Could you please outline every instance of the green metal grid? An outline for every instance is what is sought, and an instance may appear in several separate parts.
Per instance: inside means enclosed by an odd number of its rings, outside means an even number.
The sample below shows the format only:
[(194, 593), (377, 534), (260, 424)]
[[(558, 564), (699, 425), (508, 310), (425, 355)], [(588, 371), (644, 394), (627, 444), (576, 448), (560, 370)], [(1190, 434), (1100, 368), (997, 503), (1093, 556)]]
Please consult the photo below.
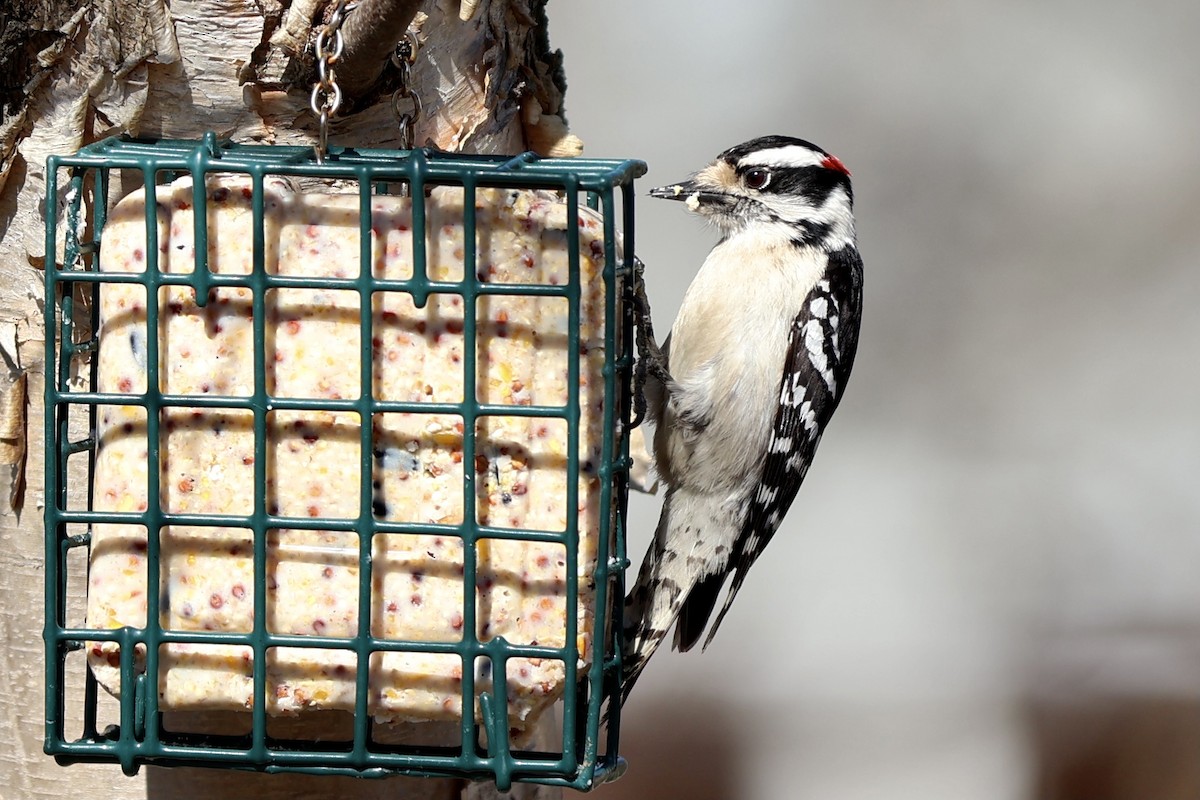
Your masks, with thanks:
[[(634, 180), (646, 171), (643, 162), (584, 159), (500, 158), (423, 150), (399, 151), (332, 148), (326, 163), (317, 165), (311, 148), (231, 144), (208, 133), (201, 142), (106, 139), (71, 155), (48, 158), (46, 250), (46, 721), (45, 750), (61, 763), (116, 762), (130, 775), (147, 763), (368, 776), (396, 774), (493, 779), (502, 790), (518, 780), (587, 789), (624, 771), (618, 755), (621, 604), (624, 588), (630, 370), (633, 358)], [(604, 215), (605, 349), (600, 526), (590, 668), (577, 675), (578, 529), (574, 514), (563, 533), (492, 527), (476, 523), (474, 471), (465, 469), (462, 525), (384, 522), (372, 510), (372, 425), (360, 424), (360, 511), (356, 520), (278, 517), (265, 508), (266, 414), (280, 409), (353, 411), (366, 421), (383, 412), (457, 414), (463, 419), (463, 464), (474, 464), (476, 418), (501, 414), (564, 419), (568, 422), (567, 508), (576, 505), (579, 469), (579, 198)], [(432, 292), (463, 297), (464, 343), (475, 341), (475, 300), (493, 293), (566, 297), (569, 307), (567, 406), (515, 406), (478, 403), (475, 390), (476, 347), (463, 347), (464, 398), (462, 403), (386, 402), (372, 396), (372, 294), (406, 291), (421, 308)], [(163, 630), (158, 591), (148, 591), (146, 627), (99, 630), (67, 625), (67, 584), (81, 579), (69, 556), (90, 547), (91, 524), (132, 522), (147, 529), (147, 586), (160, 586), (159, 532), (166, 525), (239, 526), (253, 530), (255, 591), (253, 632), (227, 633)], [(159, 645), (172, 642), (248, 645), (253, 649), (253, 696), (264, 697), (267, 649), (282, 646), (349, 650), (357, 655), (353, 741), (339, 749), (270, 735), (265, 702), (254, 702), (249, 735), (205, 735), (165, 729), (159, 703)], [(97, 392), (98, 294), (101, 283), (139, 282), (152, 298), (165, 285), (190, 285), (200, 306), (216, 286), (248, 286), (253, 294), (255, 390), (250, 397), (170, 396), (159, 391), (157, 335), (147, 335), (147, 387), (144, 395)], [(160, 497), (160, 411), (173, 407), (248, 409), (254, 414), (256, 506), (248, 517), (170, 513), (159, 502), (138, 513), (92, 511), (91, 480), (97, 449), (97, 407), (104, 405), (142, 406), (147, 410), (148, 498)], [(265, 389), (264, 312), (266, 290), (281, 287), (352, 289), (360, 293), (361, 396), (342, 401), (271, 397)], [(276, 634), (266, 630), (267, 530), (286, 529), (350, 530), (359, 534), (359, 635), (349, 638)], [(402, 641), (373, 637), (369, 621), (372, 539), (376, 533), (435, 534), (463, 539), (463, 636), (460, 642)], [(357, 182), (360, 205), (360, 269), (357, 279), (299, 278), (265, 273), (263, 179), (273, 175)], [(462, 708), (473, 709), (475, 659), (490, 659), (495, 691), (479, 693), (482, 724), (464, 712), (458, 746), (393, 745), (374, 741), (368, 709), (369, 655), (375, 651), (454, 653), (462, 659)], [(476, 634), (474, 594), (478, 539), (532, 539), (565, 545), (567, 626), (564, 647), (512, 645), (500, 637), (482, 643)], [(566, 202), (570, 282), (559, 286), (484, 283), (475, 275), (475, 190), (480, 187), (558, 189)], [(514, 751), (508, 733), (506, 662), (513, 657), (556, 659), (566, 664), (560, 752)], [(207, 270), (206, 174), (248, 174), (253, 184), (254, 268), (250, 275), (216, 274)], [(146, 187), (147, 266), (144, 273), (100, 273), (98, 260), (114, 172), (136, 172)], [(407, 183), (413, 198), (413, 278), (382, 281), (371, 274), (370, 195)], [(425, 265), (425, 189), (438, 184), (464, 188), (464, 280), (430, 280)], [(157, 263), (156, 185), (188, 172), (193, 176), (196, 266), (191, 273), (162, 273)], [(80, 687), (68, 686), (67, 657), (87, 641), (119, 643), (122, 687), (118, 723), (100, 730), (98, 681), (87, 670)], [(68, 461), (81, 453), (87, 464), (86, 509), (68, 508)], [(68, 701), (82, 703), (83, 727), (78, 737), (66, 733)], [(146, 330), (158, 330), (158, 303), (147, 302)], [(606, 703), (611, 715), (601, 753), (600, 718)], [(88, 419), (83, 435), (72, 428), (72, 410)], [(72, 387), (73, 371), (86, 375), (86, 390)], [(623, 254), (617, 254), (617, 216), (624, 234)], [(68, 171), (67, 188), (60, 198), (59, 172)], [(144, 672), (135, 661), (136, 647), (144, 647)]]

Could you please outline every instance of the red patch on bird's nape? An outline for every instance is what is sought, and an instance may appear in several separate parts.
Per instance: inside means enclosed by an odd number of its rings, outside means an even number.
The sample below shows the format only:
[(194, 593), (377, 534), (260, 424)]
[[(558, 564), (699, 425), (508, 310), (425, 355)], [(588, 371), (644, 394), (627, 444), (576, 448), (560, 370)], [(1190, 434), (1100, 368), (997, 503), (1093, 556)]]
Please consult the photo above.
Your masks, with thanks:
[(833, 155), (827, 154), (821, 163), (822, 167), (840, 172), (849, 177), (851, 173), (850, 171), (839, 158)]

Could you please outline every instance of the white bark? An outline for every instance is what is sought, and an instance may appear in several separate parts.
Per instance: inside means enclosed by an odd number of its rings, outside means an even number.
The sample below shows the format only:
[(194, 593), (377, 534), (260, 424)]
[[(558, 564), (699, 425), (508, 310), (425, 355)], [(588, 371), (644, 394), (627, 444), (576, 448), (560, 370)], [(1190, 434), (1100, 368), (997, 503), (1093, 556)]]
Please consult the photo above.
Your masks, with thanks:
[[(125, 778), (116, 766), (59, 766), (42, 753), (43, 715), (42, 416), (44, 326), (42, 300), (45, 159), (114, 133), (194, 139), (207, 129), (241, 142), (312, 143), (315, 130), (307, 87), (292, 76), (307, 74), (306, 50), (315, 20), (319, 25), (329, 10), (328, 0), (109, 0), (78, 5), (70, 0), (41, 0), (25, 19), (33, 31), (61, 30), (30, 64), (27, 101), (0, 122), (0, 347), (9, 372), (1, 376), (0, 463), (11, 464), (14, 502), (0, 518), (0, 569), (7, 587), (0, 604), (0, 635), (8, 645), (0, 659), (0, 726), (10, 733), (0, 754), (1, 795), (34, 799), (68, 797), (216, 799), (243, 796), (263, 798), (452, 798), (461, 793), (459, 782), (409, 779), (379, 781), (195, 769), (144, 769), (136, 779)], [(417, 142), (473, 152), (517, 152), (529, 148), (560, 154), (578, 152), (579, 142), (568, 135), (560, 117), (561, 94), (539, 45), (530, 0), (484, 0), (469, 21), (461, 21), (458, 2), (426, 3), (417, 18), (422, 42), (412, 78), (426, 110), (416, 129)], [(398, 131), (387, 91), (355, 99), (354, 111), (332, 125), (331, 144), (398, 147)], [(27, 468), (28, 490), (19, 493), (22, 467)], [(476, 785), (472, 799), (495, 793)], [(558, 796), (543, 789), (536, 797)]]

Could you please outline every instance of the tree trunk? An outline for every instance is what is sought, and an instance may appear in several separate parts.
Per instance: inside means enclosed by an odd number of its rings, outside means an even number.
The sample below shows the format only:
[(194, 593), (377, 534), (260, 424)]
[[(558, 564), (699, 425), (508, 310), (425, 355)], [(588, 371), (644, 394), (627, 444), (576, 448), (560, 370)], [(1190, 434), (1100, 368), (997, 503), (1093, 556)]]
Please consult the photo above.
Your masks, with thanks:
[[(7, 586), (0, 604), (0, 634), (8, 645), (0, 660), (0, 724), (11, 733), (0, 757), (4, 796), (39, 798), (87, 795), (111, 798), (310, 798), (482, 798), (495, 791), (479, 784), (465, 789), (460, 782), (401, 778), (380, 781), (198, 769), (145, 768), (136, 779), (125, 778), (114, 765), (59, 767), (42, 752), (43, 721), (42, 418), (44, 328), (41, 269), (45, 262), (43, 202), (48, 154), (69, 153), (99, 138), (124, 132), (146, 137), (197, 138), (207, 129), (240, 142), (313, 143), (317, 124), (309, 107), (314, 68), (310, 43), (334, 9), (330, 0), (10, 0), (0, 12), (0, 337), (7, 373), (0, 376), (0, 460), (12, 468), (9, 506), (0, 519), (0, 568)], [(413, 23), (421, 42), (411, 79), (425, 109), (415, 128), (416, 142), (459, 152), (513, 153), (528, 149), (555, 155), (577, 154), (580, 142), (568, 134), (560, 114), (563, 86), (558, 55), (548, 51), (542, 0), (439, 1), (421, 3)], [(344, 71), (355, 93), (347, 96), (330, 132), (330, 143), (398, 148), (400, 134), (390, 101), (399, 73), (380, 64), (413, 4), (404, 0), (367, 0), (349, 14)], [(559, 792), (523, 786), (513, 796), (550, 798)]]

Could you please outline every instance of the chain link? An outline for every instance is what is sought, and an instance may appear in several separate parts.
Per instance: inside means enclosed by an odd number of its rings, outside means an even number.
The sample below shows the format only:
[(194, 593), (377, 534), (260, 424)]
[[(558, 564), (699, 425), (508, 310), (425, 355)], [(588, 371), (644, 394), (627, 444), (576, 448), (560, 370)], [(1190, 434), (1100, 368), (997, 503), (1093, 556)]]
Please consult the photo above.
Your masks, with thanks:
[[(338, 0), (332, 16), (324, 28), (319, 32), (315, 44), (318, 78), (313, 88), (310, 99), (311, 110), (318, 119), (318, 140), (314, 148), (317, 164), (324, 164), (327, 153), (329, 121), (337, 112), (342, 102), (342, 92), (335, 79), (334, 68), (343, 53), (344, 43), (341, 28), (347, 14), (354, 10), (356, 3)], [(328, 49), (332, 39), (332, 50)]]
[[(411, 150), (415, 142), (415, 125), (421, 116), (423, 108), (420, 98), (411, 85), (411, 67), (415, 60), (420, 45), (415, 32), (410, 29), (398, 43), (391, 57), (392, 64), (399, 70), (399, 85), (392, 97), (392, 106), (400, 132), (400, 149)], [(403, 104), (406, 99), (411, 103), (411, 111), (403, 111)]]

